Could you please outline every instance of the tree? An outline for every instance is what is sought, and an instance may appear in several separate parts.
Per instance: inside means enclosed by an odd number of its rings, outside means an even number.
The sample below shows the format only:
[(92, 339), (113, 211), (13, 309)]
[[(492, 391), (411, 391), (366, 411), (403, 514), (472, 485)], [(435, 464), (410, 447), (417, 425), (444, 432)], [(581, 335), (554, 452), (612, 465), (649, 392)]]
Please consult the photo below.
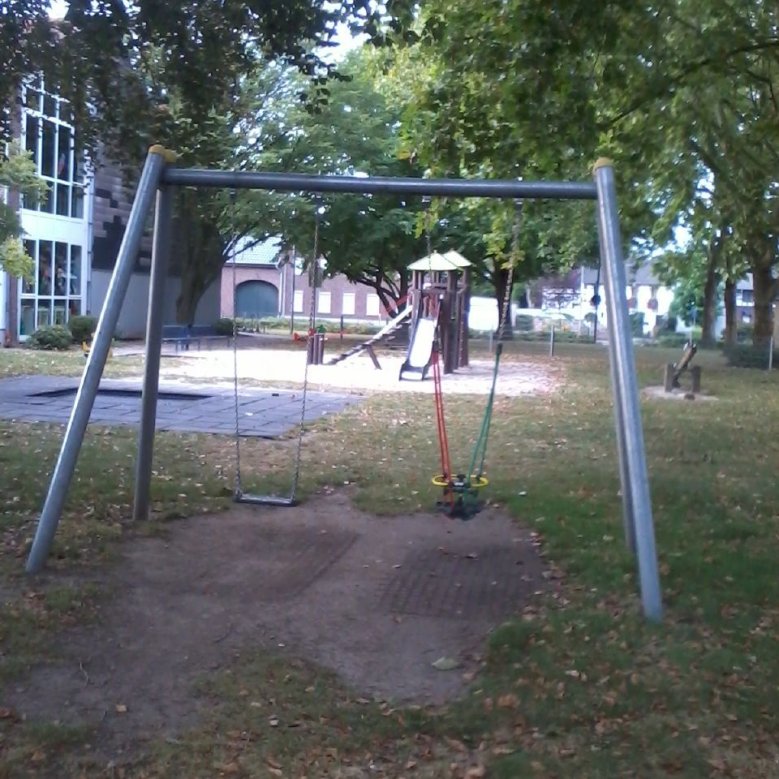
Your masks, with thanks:
[[(777, 105), (773, 93), (779, 48), (777, 9), (764, 2), (741, 4), (695, 0), (643, 3), (621, 2), (594, 4), (580, 0), (564, 0), (551, 8), (542, 0), (429, 0), (416, 22), (417, 44), (399, 54), (399, 63), (422, 63), (423, 76), (413, 79), (407, 125), (410, 142), (426, 162), (442, 170), (468, 174), (582, 177), (595, 157), (605, 154), (618, 160), (623, 228), (638, 251), (648, 254), (669, 244), (674, 226), (685, 225), (701, 196), (701, 189), (715, 174), (717, 198), (707, 226), (712, 261), (733, 268), (732, 251), (745, 255), (755, 280), (755, 338), (764, 339), (770, 331), (771, 301), (777, 290), (774, 276), (778, 212), (772, 172), (776, 167)], [(661, 217), (663, 230), (653, 225)]]
[[(514, 67), (521, 50), (525, 4), (518, 1), (477, 3), (467, 0), (445, 3), (434, 0), (425, 5), (413, 28), (417, 39), (410, 45), (401, 45), (386, 55), (383, 87), (405, 106), (402, 131), (407, 153), (419, 161), (434, 175), (494, 178), (581, 178), (583, 166), (575, 150), (594, 120), (576, 117), (568, 125), (568, 139), (554, 132), (541, 120), (542, 108), (548, 111), (553, 102), (538, 97), (540, 67)], [(526, 202), (517, 246), (514, 250), (514, 205), (509, 203), (477, 203), (472, 206), (464, 203), (462, 230), (472, 235), (468, 245), (476, 245), (480, 274), (490, 282), (499, 303), (505, 299), (509, 265), (514, 265), (514, 281), (522, 283), (545, 273), (564, 273), (572, 266), (597, 255), (595, 222), (592, 204)], [(595, 148), (596, 139), (590, 135), (582, 152)], [(540, 15), (545, 19), (552, 17), (546, 10)]]
[(0, 199), (0, 269), (16, 277), (29, 278), (33, 272), (33, 260), (25, 253), (21, 237), (23, 233), (17, 210), (14, 202), (20, 195), (34, 201), (44, 196), (48, 187), (37, 175), (35, 165), (29, 153), (20, 152), (18, 148), (11, 146), (8, 155), (0, 160), (0, 187), (4, 188), (4, 194)]
[[(151, 55), (164, 63), (167, 82), (193, 110), (193, 116), (203, 116), (231, 105), (240, 93), (243, 78), (261, 62), (284, 60), (313, 78), (313, 87), (320, 87), (335, 67), (323, 59), (321, 52), (334, 45), (339, 25), (346, 24), (356, 33), (376, 33), (379, 21), (387, 15), (387, 7), (376, 7), (367, 0), (248, 0), (226, 3), (216, 0), (185, 0), (175, 3), (141, 0), (131, 5), (118, 1), (69, 0), (64, 20), (51, 20), (46, 0), (6, 0), (0, 12), (0, 59), (3, 63), (2, 100), (5, 137), (10, 133), (10, 110), (22, 79), (43, 72), (50, 88), (70, 100), (77, 124), (89, 149), (99, 142), (110, 149), (113, 157), (121, 156), (136, 140), (148, 141), (144, 120), (150, 111), (148, 83), (143, 76), (144, 60)], [(386, 4), (402, 15), (404, 3), (396, 0)]]
[[(255, 169), (279, 170), (338, 175), (418, 176), (422, 172), (411, 159), (399, 157), (398, 114), (375, 88), (367, 64), (371, 53), (364, 49), (354, 52), (340, 67), (342, 77), (329, 85), (328, 100), (310, 111), (297, 97), (306, 84), (292, 70), (278, 72), (272, 99), (257, 103), (251, 125), (244, 128), (248, 142), (244, 164)], [(372, 286), (387, 310), (393, 310), (408, 291), (408, 264), (427, 252), (425, 237), (420, 230), (420, 216), (425, 207), (423, 200), (389, 195), (361, 195), (313, 196), (276, 196), (262, 228), (266, 235), (271, 224), (289, 245), (311, 258), (316, 222), (319, 253), (327, 258), (327, 274), (343, 273), (351, 281)]]
[[(70, 0), (64, 21), (52, 21), (47, 14), (48, 3), (12, 1), (3, 5), (0, 48), (3, 64), (1, 137), (10, 137), (16, 95), (22, 79), (42, 72), (47, 88), (67, 98), (84, 146), (94, 154), (98, 151), (134, 172), (149, 143), (161, 143), (179, 152), (182, 164), (209, 166), (241, 164), (235, 128), (250, 118), (244, 111), (257, 105), (247, 98), (246, 84), (272, 61), (290, 65), (308, 77), (303, 87), (307, 105), (314, 110), (327, 96), (327, 81), (336, 75), (334, 65), (324, 60), (322, 51), (333, 45), (339, 23), (348, 23), (354, 31), (375, 32), (380, 13), (366, 0), (248, 0), (226, 4), (218, 0), (193, 0), (169, 4), (146, 0), (129, 5), (117, 0), (95, 3), (90, 0)], [(219, 193), (177, 194), (176, 218), (181, 234), (177, 263), (182, 276), (182, 293), (177, 304), (177, 318), (188, 322), (203, 291), (219, 272), (229, 245), (223, 236), (233, 231), (228, 212), (232, 207)]]

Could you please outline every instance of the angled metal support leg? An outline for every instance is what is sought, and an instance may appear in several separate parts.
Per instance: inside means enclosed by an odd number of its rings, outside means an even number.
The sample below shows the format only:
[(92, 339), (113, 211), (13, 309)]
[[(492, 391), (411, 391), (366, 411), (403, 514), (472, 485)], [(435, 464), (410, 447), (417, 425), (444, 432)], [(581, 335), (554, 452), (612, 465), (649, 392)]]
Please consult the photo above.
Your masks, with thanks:
[(161, 147), (152, 147), (149, 151), (140, 179), (135, 197), (90, 351), (73, 406), (58, 459), (51, 480), (26, 567), (27, 573), (37, 573), (43, 568), (57, 529), (101, 379), (138, 253), (146, 221), (165, 167), (168, 153)]

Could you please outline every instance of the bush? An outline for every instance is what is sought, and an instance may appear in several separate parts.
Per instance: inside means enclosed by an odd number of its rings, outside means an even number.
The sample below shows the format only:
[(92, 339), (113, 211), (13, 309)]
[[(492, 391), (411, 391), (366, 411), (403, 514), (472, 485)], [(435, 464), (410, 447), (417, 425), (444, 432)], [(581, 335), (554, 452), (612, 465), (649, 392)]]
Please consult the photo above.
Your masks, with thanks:
[(640, 338), (644, 336), (644, 312), (630, 312), (630, 319), (631, 333), (633, 337)]
[(689, 339), (687, 335), (683, 333), (665, 333), (667, 334), (662, 334), (657, 337), (657, 345), (662, 347), (675, 348), (683, 348)]
[[(554, 339), (556, 343), (592, 343), (592, 336), (588, 334), (577, 334), (576, 332), (568, 331), (555, 330)], [(538, 342), (549, 343), (551, 340), (551, 331), (542, 331), (524, 332), (515, 330), (513, 336), (513, 340), (525, 342)]]
[(529, 315), (517, 314), (515, 321), (515, 330), (522, 332), (534, 331), (534, 318)]
[(68, 321), (67, 326), (70, 331), (72, 338), (75, 343), (81, 343), (90, 341), (97, 327), (97, 318), (92, 316), (77, 315), (71, 317)]
[(751, 345), (754, 328), (752, 324), (741, 323), (737, 325), (736, 339), (739, 344), (747, 344)]
[(45, 350), (67, 350), (73, 342), (73, 338), (71, 332), (67, 327), (60, 325), (42, 327), (35, 331), (29, 338), (28, 343), (31, 348)]
[[(725, 347), (724, 352), (730, 367), (768, 369), (768, 346), (757, 346), (746, 344), (739, 344), (735, 346)], [(779, 367), (779, 350), (775, 349), (773, 355), (773, 368)]]
[(232, 336), (234, 332), (234, 320), (230, 318), (220, 318), (214, 323), (213, 328), (215, 335), (222, 336)]

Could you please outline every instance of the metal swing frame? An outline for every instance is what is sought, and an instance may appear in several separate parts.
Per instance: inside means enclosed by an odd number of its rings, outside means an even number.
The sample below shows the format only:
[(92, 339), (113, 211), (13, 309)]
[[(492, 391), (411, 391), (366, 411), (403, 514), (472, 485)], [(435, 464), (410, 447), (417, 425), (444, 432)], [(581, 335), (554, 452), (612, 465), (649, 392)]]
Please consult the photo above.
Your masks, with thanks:
[(152, 146), (147, 156), (94, 337), (25, 568), (29, 574), (41, 571), (47, 559), (65, 503), (122, 306), (128, 290), (147, 219), (156, 198), (156, 206), (146, 339), (146, 355), (135, 478), (133, 517), (138, 520), (148, 518), (162, 337), (162, 314), (172, 223), (172, 188), (176, 186), (368, 194), (399, 194), (410, 196), (482, 197), (506, 199), (580, 199), (596, 201), (601, 260), (604, 268), (606, 300), (610, 317), (609, 351), (625, 538), (636, 557), (639, 587), (644, 614), (650, 620), (659, 621), (663, 614), (649, 485), (634, 358), (625, 289), (626, 285), (613, 165), (609, 160), (599, 160), (594, 167), (594, 182), (529, 182), (520, 180), (428, 179), (332, 176), (175, 168), (176, 155), (160, 146)]

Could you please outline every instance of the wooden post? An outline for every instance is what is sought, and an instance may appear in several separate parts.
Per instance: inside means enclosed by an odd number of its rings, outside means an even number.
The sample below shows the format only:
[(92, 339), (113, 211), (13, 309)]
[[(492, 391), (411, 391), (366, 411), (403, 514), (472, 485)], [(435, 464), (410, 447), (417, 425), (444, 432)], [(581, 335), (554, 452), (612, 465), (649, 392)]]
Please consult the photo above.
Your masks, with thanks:
[(378, 370), (382, 369), (379, 361), (376, 355), (372, 345), (368, 344), (365, 348), (365, 350), (368, 354), (374, 366)]
[[(448, 302), (448, 316), (445, 322), (448, 343), (445, 345), (446, 359), (445, 359), (445, 373), (451, 373), (459, 368), (459, 353), (460, 331), (458, 318), (459, 314), (459, 304), (457, 291), (458, 285), (458, 272), (449, 270), (446, 275), (446, 298)], [(446, 369), (447, 362), (450, 369)]]
[(671, 392), (674, 387), (675, 365), (672, 363), (667, 363), (664, 370), (664, 388), (665, 392)]
[(468, 266), (464, 272), (463, 288), (462, 293), (463, 297), (462, 316), (462, 336), (460, 364), (464, 367), (469, 365), (469, 318), (471, 291), (470, 292), (471, 280), (471, 270)]
[(702, 368), (699, 366), (694, 366), (690, 368), (691, 380), (691, 389), (692, 393), (696, 394), (700, 393), (701, 389), (701, 384)]

